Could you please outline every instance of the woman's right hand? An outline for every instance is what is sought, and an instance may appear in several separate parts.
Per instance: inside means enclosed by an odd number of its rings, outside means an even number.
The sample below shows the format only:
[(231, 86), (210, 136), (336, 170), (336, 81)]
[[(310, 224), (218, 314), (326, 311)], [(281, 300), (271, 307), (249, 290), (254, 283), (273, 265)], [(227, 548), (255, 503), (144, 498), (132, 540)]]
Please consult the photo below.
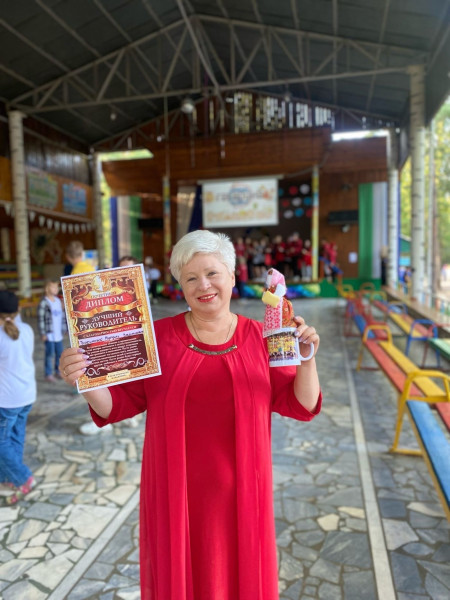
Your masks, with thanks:
[(62, 378), (66, 383), (75, 386), (78, 378), (83, 375), (87, 368), (91, 363), (82, 348), (68, 348), (62, 352), (59, 363), (59, 371)]

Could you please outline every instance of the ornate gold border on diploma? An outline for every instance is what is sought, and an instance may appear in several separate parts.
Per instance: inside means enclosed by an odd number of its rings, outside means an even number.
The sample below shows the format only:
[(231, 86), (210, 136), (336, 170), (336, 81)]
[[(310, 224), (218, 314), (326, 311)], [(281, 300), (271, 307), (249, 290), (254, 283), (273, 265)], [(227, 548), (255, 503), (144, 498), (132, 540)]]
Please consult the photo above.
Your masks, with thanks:
[[(61, 279), (71, 346), (76, 348), (80, 347), (79, 336), (95, 331), (89, 330), (81, 332), (78, 327), (78, 321), (86, 311), (80, 312), (73, 302), (72, 291), (76, 290), (80, 300), (96, 289), (106, 289), (102, 298), (108, 297), (107, 291), (112, 290), (112, 296), (120, 290), (125, 292), (127, 288), (120, 288), (117, 282), (125, 278), (133, 282), (133, 292), (136, 297), (135, 301), (127, 305), (110, 304), (99, 307), (94, 307), (87, 313), (90, 317), (107, 311), (137, 309), (140, 315), (138, 323), (142, 326), (144, 343), (148, 361), (143, 366), (113, 372), (99, 376), (88, 376), (89, 370), (78, 379), (77, 385), (80, 392), (92, 389), (126, 382), (131, 380), (160, 374), (159, 360), (153, 331), (151, 314), (145, 282), (145, 277), (142, 265), (134, 265), (132, 266), (109, 269), (65, 277)], [(98, 328), (98, 334), (107, 334), (114, 330), (130, 326), (130, 321), (115, 326)]]

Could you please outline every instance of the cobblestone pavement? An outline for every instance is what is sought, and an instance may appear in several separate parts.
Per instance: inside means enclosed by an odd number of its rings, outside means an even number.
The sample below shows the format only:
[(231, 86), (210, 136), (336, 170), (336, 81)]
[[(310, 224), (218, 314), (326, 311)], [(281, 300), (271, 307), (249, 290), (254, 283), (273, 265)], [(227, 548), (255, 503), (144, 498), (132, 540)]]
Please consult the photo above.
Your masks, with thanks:
[[(274, 415), (273, 425), (274, 492), (280, 577), (280, 600), (447, 600), (450, 596), (450, 530), (422, 458), (388, 454), (393, 435), (396, 410), (394, 391), (379, 372), (354, 372), (359, 343), (358, 338), (342, 338), (343, 307), (336, 299), (294, 300), (295, 311), (316, 327), (322, 336), (318, 360), (324, 397), (323, 413), (308, 425)], [(143, 440), (144, 419), (133, 429), (128, 421), (114, 426), (113, 432), (84, 437), (77, 429), (89, 417), (85, 402), (62, 383), (50, 384), (43, 380), (43, 344), (36, 342), (36, 360), (39, 392), (38, 401), (30, 415), (27, 437), (26, 459), (36, 475), (38, 486), (15, 507), (0, 506), (0, 600), (116, 600), (139, 600), (138, 505), (140, 458)], [(233, 301), (234, 311), (262, 320), (264, 308), (259, 301)], [(184, 310), (184, 303), (161, 302), (152, 308), (155, 319)], [(404, 441), (414, 444), (413, 435), (406, 427)]]

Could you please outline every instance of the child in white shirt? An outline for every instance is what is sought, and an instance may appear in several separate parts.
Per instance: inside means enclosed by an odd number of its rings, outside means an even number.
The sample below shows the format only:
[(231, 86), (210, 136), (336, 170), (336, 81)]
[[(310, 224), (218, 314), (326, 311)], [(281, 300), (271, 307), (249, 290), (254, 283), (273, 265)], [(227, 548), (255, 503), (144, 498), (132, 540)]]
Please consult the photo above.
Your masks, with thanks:
[(6, 504), (15, 504), (35, 486), (36, 482), (29, 467), (23, 462), (27, 417), (36, 399), (36, 390), (35, 371), (33, 359), (34, 337), (32, 328), (21, 321), (19, 314), (18, 299), (14, 293), (4, 290), (0, 290), (0, 483), (13, 491), (6, 499)]

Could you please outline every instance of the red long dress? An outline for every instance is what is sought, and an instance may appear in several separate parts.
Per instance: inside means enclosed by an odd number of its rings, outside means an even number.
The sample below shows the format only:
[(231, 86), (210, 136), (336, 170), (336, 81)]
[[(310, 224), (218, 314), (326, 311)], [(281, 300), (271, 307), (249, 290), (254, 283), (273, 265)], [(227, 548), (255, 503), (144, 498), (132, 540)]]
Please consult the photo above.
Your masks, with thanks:
[[(141, 600), (279, 600), (273, 506), (270, 424), (272, 411), (307, 422), (321, 410), (321, 395), (314, 413), (300, 405), (293, 392), (295, 367), (269, 368), (266, 344), (262, 337), (262, 324), (240, 316), (234, 337), (225, 346), (206, 346), (192, 338), (183, 314), (155, 322), (155, 332), (163, 375), (110, 387), (114, 406), (107, 421), (91, 410), (92, 417), (99, 426), (118, 421), (147, 410), (146, 433), (143, 454), (141, 486), (140, 535)], [(219, 351), (234, 346), (230, 352), (211, 356), (200, 353), (197, 349)]]
[[(185, 407), (186, 462), (189, 526), (194, 594), (195, 600), (226, 600), (238, 598), (238, 562), (236, 472), (235, 416), (231, 377), (221, 355), (205, 357), (189, 387)], [(197, 347), (207, 349), (212, 347), (196, 342)], [(218, 388), (217, 381), (222, 382)], [(213, 346), (218, 349), (223, 346)]]

